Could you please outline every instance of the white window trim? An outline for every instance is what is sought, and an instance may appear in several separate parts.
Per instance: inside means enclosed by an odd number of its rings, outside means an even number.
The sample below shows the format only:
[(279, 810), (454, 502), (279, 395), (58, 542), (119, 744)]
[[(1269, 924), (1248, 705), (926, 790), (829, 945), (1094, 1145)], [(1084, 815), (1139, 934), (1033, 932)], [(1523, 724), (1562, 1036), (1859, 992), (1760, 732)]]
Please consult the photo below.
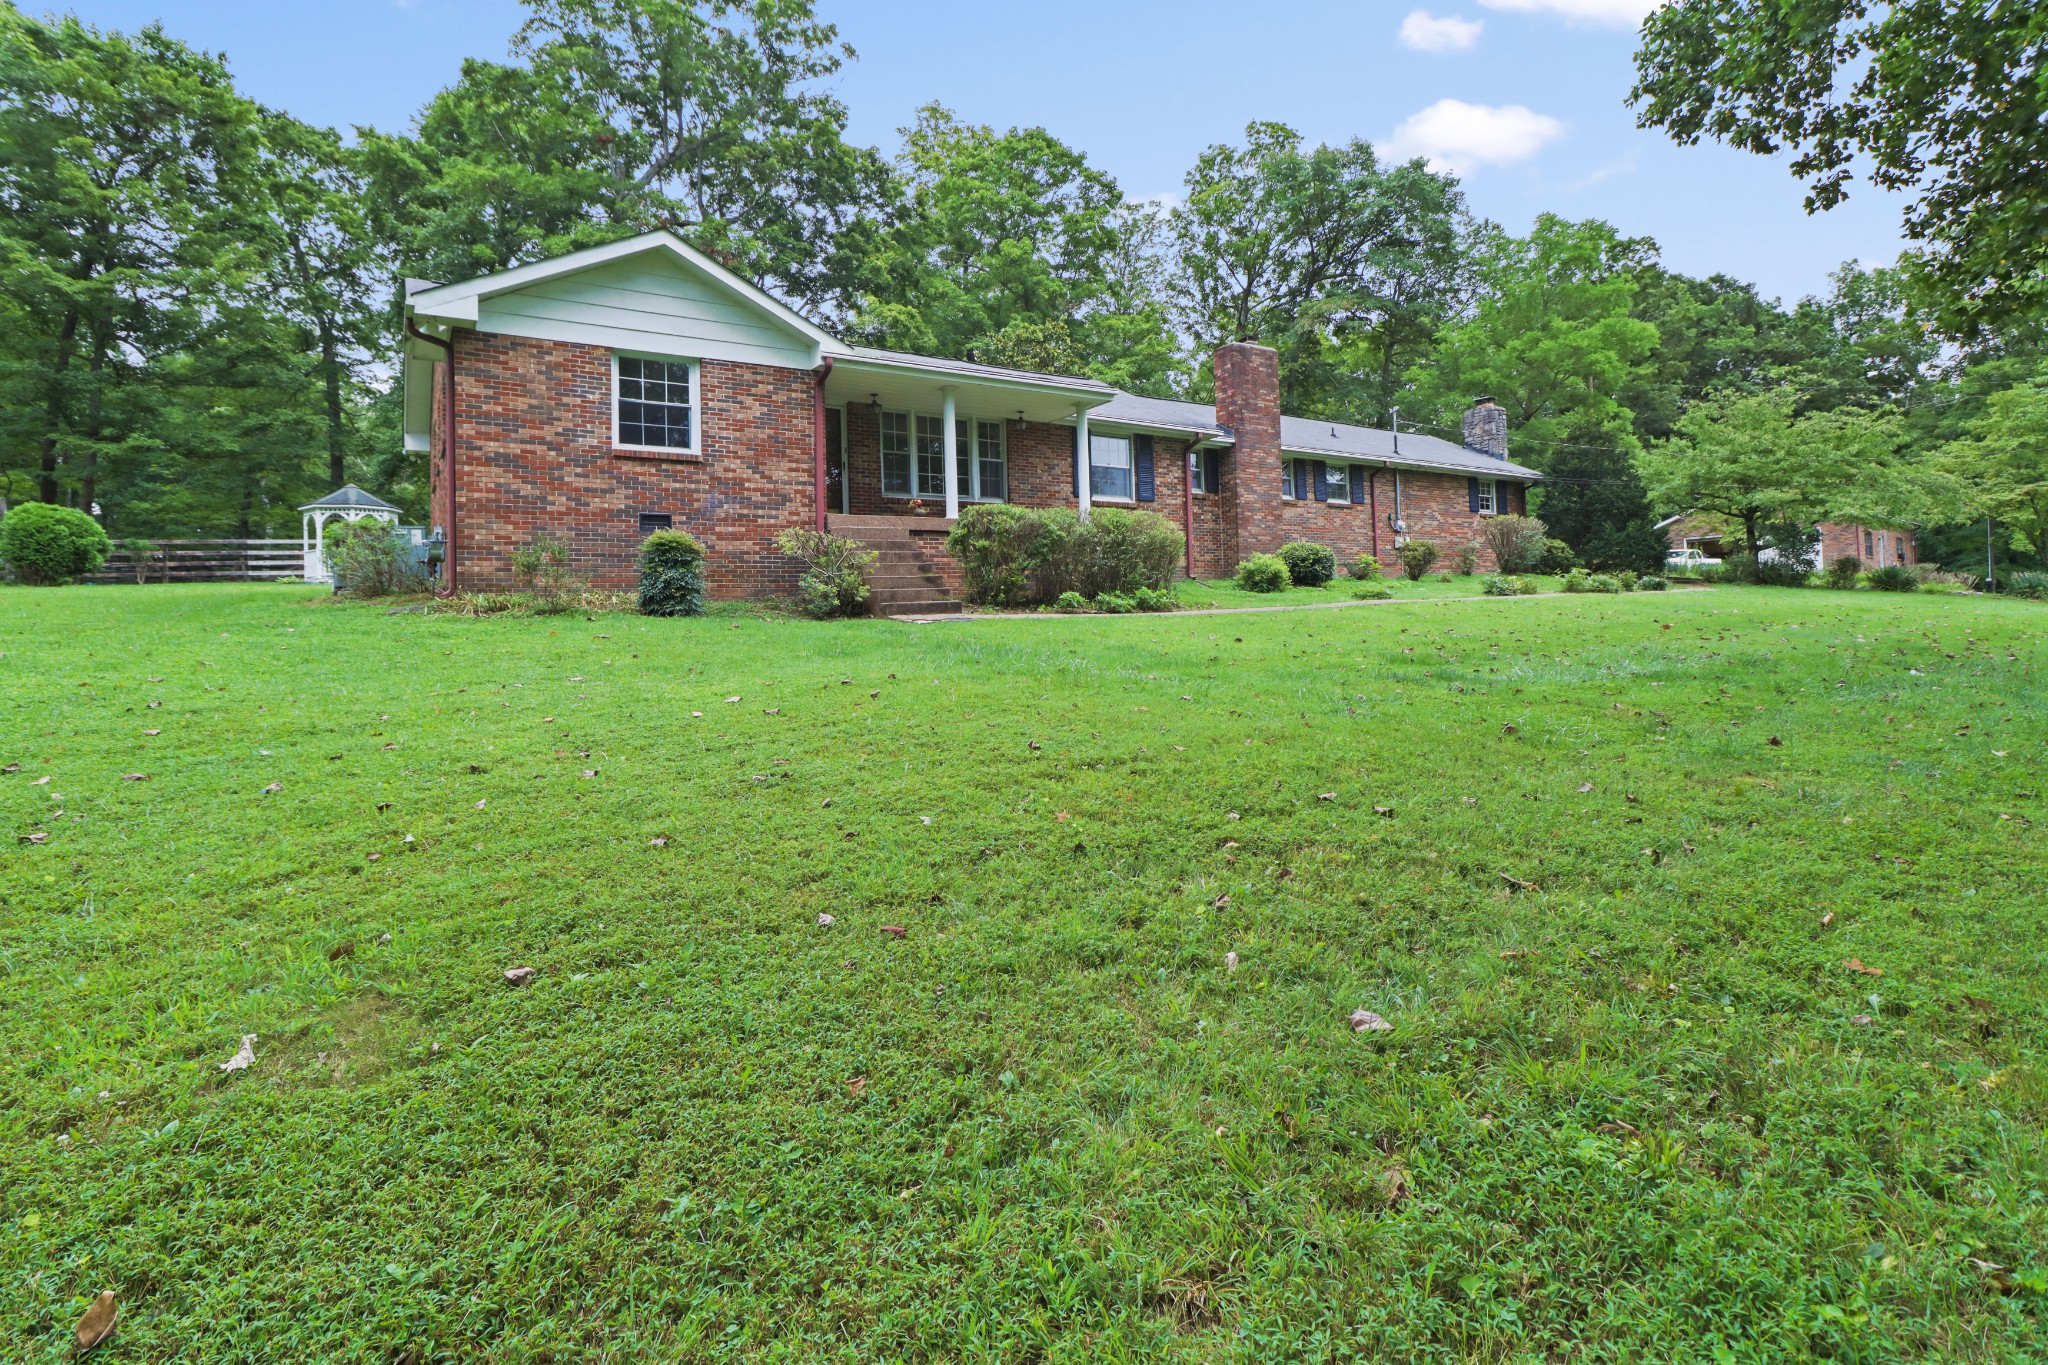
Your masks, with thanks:
[(1495, 479), (1481, 477), (1476, 480), (1479, 490), (1479, 497), (1482, 504), (1477, 514), (1481, 516), (1494, 516), (1499, 515), (1500, 502), (1498, 484)]
[[(883, 489), (880, 496), (891, 501), (943, 500), (944, 493), (926, 494), (917, 492), (917, 425), (919, 417), (940, 423), (943, 436), (943, 413), (908, 409), (884, 409), (877, 419), (878, 480)], [(980, 453), (977, 447), (977, 428), (980, 423), (990, 423), (998, 428), (998, 447), (1007, 494), (1009, 479), (1007, 440), (1008, 426), (1006, 421), (991, 417), (956, 414), (956, 423), (965, 423), (968, 429), (969, 449), (962, 451), (968, 462), (969, 486), (960, 490), (961, 502), (998, 503), (1008, 501), (1007, 497), (986, 497), (981, 494)], [(886, 490), (886, 474), (882, 459), (880, 415), (901, 415), (907, 419), (909, 426), (910, 492), (890, 492)]]
[[(1090, 502), (1135, 506), (1137, 502), (1136, 449), (1134, 436), (1127, 433), (1090, 431), (1087, 467), (1089, 482)], [(1130, 495), (1116, 495), (1096, 491), (1094, 476), (1093, 444), (1098, 440), (1124, 442), (1127, 463), (1122, 467), (1128, 475), (1131, 487)], [(1105, 470), (1119, 467), (1104, 465)]]
[[(1350, 493), (1350, 477), (1351, 463), (1324, 461), (1325, 502), (1330, 505), (1349, 507), (1353, 505)], [(1340, 488), (1343, 496), (1337, 495)]]
[[(611, 437), (613, 450), (686, 458), (701, 456), (703, 445), (701, 370), (698, 360), (685, 357), (614, 349), (611, 362)], [(687, 448), (630, 444), (620, 439), (620, 372), (619, 361), (624, 358), (686, 364), (689, 370), (691, 446)]]

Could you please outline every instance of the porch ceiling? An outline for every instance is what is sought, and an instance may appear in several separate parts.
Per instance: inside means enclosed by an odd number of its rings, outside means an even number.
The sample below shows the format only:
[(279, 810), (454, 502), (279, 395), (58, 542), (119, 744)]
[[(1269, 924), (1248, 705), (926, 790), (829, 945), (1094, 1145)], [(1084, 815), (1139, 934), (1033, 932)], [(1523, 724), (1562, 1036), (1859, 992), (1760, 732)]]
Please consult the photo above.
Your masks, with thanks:
[(942, 409), (944, 385), (953, 385), (958, 416), (1015, 419), (1020, 415), (1031, 421), (1072, 423), (1077, 401), (1098, 405), (1110, 397), (1109, 390), (1061, 389), (943, 371), (918, 371), (868, 366), (840, 361), (828, 376), (825, 387), (828, 404), (865, 404), (876, 398), (884, 408), (937, 414)]

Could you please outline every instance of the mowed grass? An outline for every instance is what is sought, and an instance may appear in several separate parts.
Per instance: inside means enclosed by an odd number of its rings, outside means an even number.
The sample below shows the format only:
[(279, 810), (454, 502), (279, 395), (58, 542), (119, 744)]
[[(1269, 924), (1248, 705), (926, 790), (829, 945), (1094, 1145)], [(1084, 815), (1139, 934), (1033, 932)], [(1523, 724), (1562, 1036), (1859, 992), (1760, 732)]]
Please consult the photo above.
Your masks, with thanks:
[[(0, 1334), (6, 1359), (60, 1361), (89, 1296), (111, 1286), (124, 1310), (103, 1361), (1755, 1361), (2032, 1360), (2048, 1356), (2048, 938), (2043, 929), (2048, 610), (2026, 602), (1773, 590), (1409, 602), (1327, 612), (901, 623), (395, 616), (286, 588), (157, 587), (0, 591), (0, 812), (8, 828), (0, 890)], [(218, 1069), (253, 1032), (254, 1067)], [(1394, 1027), (1354, 1034), (1359, 1007)]]

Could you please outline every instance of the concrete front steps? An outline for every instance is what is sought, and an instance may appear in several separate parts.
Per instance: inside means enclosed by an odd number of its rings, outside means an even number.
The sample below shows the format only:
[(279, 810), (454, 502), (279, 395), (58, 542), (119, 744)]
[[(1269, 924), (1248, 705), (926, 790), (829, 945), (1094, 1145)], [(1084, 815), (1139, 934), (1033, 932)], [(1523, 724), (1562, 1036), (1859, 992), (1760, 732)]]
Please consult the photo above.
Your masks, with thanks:
[(960, 613), (962, 605), (949, 587), (945, 568), (950, 566), (944, 542), (950, 523), (937, 518), (830, 514), (827, 528), (832, 534), (860, 541), (878, 555), (878, 564), (869, 579), (871, 612), (879, 616), (925, 616)]

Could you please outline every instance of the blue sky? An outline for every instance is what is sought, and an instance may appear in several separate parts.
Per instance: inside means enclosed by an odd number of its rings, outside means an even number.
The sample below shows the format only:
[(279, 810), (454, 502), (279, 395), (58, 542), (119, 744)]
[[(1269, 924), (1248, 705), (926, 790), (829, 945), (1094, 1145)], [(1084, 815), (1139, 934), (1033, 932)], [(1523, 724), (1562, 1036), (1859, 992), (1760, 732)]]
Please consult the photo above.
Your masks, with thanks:
[[(1625, 233), (1655, 237), (1669, 266), (1695, 275), (1726, 271), (1787, 300), (1825, 289), (1827, 273), (1846, 258), (1886, 264), (1899, 252), (1899, 200), (1862, 185), (1844, 207), (1811, 218), (1782, 163), (1710, 145), (1681, 148), (1659, 133), (1638, 131), (1623, 100), (1633, 78), (1634, 26), (1647, 0), (1359, 0), (1346, 4), (1248, 4), (1241, 0), (1140, 4), (1059, 0), (970, 5), (954, 0), (818, 0), (860, 55), (836, 81), (852, 113), (851, 138), (890, 149), (917, 106), (935, 98), (975, 123), (1042, 125), (1089, 156), (1135, 197), (1172, 194), (1201, 148), (1237, 138), (1249, 119), (1280, 120), (1323, 142), (1362, 136), (1382, 147), (1430, 155), (1460, 171), (1473, 209), (1520, 232), (1540, 210), (1609, 220)], [(513, 0), (74, 0), (80, 17), (105, 27), (132, 29), (157, 18), (185, 42), (227, 54), (242, 88), (254, 97), (315, 123), (402, 128), (469, 55), (501, 59), (524, 10)]]

